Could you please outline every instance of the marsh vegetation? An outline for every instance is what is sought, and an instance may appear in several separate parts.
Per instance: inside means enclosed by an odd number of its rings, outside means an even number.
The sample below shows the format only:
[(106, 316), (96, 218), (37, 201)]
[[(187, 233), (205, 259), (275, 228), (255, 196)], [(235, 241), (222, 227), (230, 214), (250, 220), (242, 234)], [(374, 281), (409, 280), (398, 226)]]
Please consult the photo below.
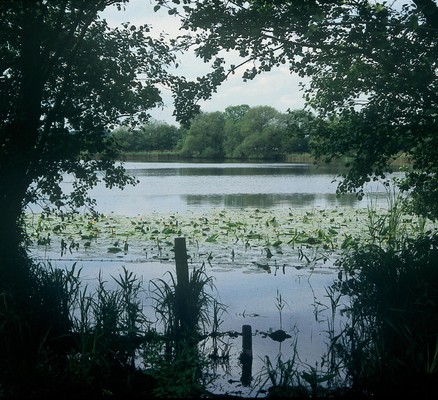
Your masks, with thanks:
[[(74, 301), (69, 301), (73, 328), (70, 333), (81, 346), (69, 349), (68, 364), (75, 377), (86, 382), (84, 390), (99, 387), (114, 395), (129, 390), (128, 381), (137, 382), (130, 390), (150, 391), (149, 395), (166, 397), (207, 396), (230, 394), (241, 396), (316, 396), (377, 395), (387, 391), (417, 390), (419, 381), (425, 389), (436, 372), (436, 348), (433, 343), (435, 291), (427, 282), (433, 282), (436, 245), (432, 222), (409, 214), (396, 193), (388, 191), (386, 207), (369, 201), (368, 207), (240, 208), (202, 208), (183, 212), (156, 212), (133, 216), (109, 214), (27, 214), (26, 224), (33, 253), (57, 263), (76, 262), (86, 271), (87, 263), (107, 261), (125, 266), (116, 273), (99, 275), (96, 284), (86, 277), (87, 287), (70, 286)], [(276, 292), (267, 300), (276, 320), (271, 330), (263, 330), (258, 319), (253, 317), (254, 339), (263, 335), (270, 339), (277, 330), (290, 337), (277, 340), (283, 351), (258, 353), (260, 369), (254, 367), (252, 379), (244, 386), (240, 380), (240, 362), (237, 379), (232, 372), (234, 346), (240, 347), (242, 333), (240, 327), (247, 319), (241, 317), (238, 327), (229, 328), (226, 299), (211, 279), (217, 269), (242, 271), (242, 266), (246, 272), (288, 280), (293, 270), (305, 277), (330, 272), (323, 295), (314, 297), (314, 314), (307, 317), (325, 320), (320, 326), (326, 347), (318, 347), (319, 354), (310, 361), (300, 347), (302, 332), (289, 323), (289, 302), (294, 302), (286, 291)], [(173, 269), (146, 282), (139, 268), (137, 276), (128, 269), (141, 263), (144, 270), (157, 263), (175, 267), (175, 236), (187, 239), (188, 264), (191, 272), (192, 332), (181, 338), (176, 298), (177, 278)], [(79, 274), (66, 271), (66, 277), (79, 284)], [(396, 278), (400, 280), (396, 294), (389, 288)], [(406, 373), (406, 365), (416, 365)], [(117, 381), (111, 378), (112, 374), (120, 376)], [(397, 364), (401, 373), (394, 374)], [(105, 376), (93, 376), (97, 371)], [(260, 290), (260, 286), (248, 289)]]
[[(272, 292), (268, 302), (278, 318), (264, 334), (278, 343), (281, 357), (266, 356), (262, 373), (253, 382), (247, 368), (241, 386), (257, 384), (256, 395), (297, 396), (424, 397), (435, 389), (438, 360), (437, 234), (433, 222), (438, 219), (436, 55), (438, 24), (436, 0), (414, 0), (405, 4), (362, 1), (323, 2), (267, 1), (204, 2), (185, 0), (155, 0), (152, 10), (175, 18), (181, 29), (174, 35), (157, 35), (150, 25), (125, 23), (113, 28), (101, 12), (111, 7), (121, 13), (129, 0), (61, 1), (1, 1), (0, 92), (0, 398), (73, 398), (214, 396), (209, 384), (218, 377), (214, 369), (231, 360), (228, 344), (219, 334), (228, 317), (210, 292), (215, 264), (242, 265), (261, 276), (280, 278), (288, 271), (307, 271), (313, 278), (329, 264), (333, 280), (326, 288), (328, 306), (313, 295), (315, 320), (325, 311), (327, 346), (317, 363), (303, 359), (298, 333), (288, 325), (289, 290)], [(177, 147), (182, 155), (193, 158), (256, 160), (268, 158), (282, 161), (290, 151), (309, 151), (317, 163), (341, 161), (340, 181), (331, 191), (336, 200), (306, 192), (290, 197), (294, 189), (290, 180), (274, 179), (283, 184), (282, 191), (272, 192), (269, 178), (255, 193), (181, 194), (180, 208), (201, 211), (187, 219), (175, 209), (158, 218), (145, 208), (126, 219), (97, 209), (93, 191), (103, 185), (109, 189), (106, 205), (119, 203), (120, 190), (137, 183), (117, 160), (143, 133), (149, 138), (141, 146), (162, 151)], [(306, 109), (281, 113), (269, 107), (228, 107), (227, 114), (201, 112), (200, 104), (209, 99), (230, 76), (240, 72), (244, 82), (272, 70), (297, 74), (309, 83), (302, 86)], [(87, 281), (78, 257), (113, 257), (123, 263), (136, 259), (172, 263), (176, 248), (172, 247), (175, 237), (187, 239), (192, 263), (191, 277), (183, 278), (187, 296), (180, 296), (181, 282), (172, 275), (153, 280), (145, 297), (143, 279), (124, 267), (107, 277), (104, 268)], [(410, 161), (396, 185), (398, 191), (382, 214), (373, 202), (363, 214), (341, 210), (336, 194), (352, 194), (343, 207), (365, 198), (369, 183), (389, 178), (400, 153)], [(156, 125), (151, 131), (149, 111), (166, 103), (162, 88), (170, 89), (175, 119), (186, 131)], [(181, 52), (193, 52), (207, 67), (201, 76), (188, 78), (178, 70)], [(165, 209), (174, 202), (175, 196), (162, 193), (154, 198)], [(218, 208), (217, 214), (203, 214), (206, 202)], [(182, 179), (182, 188), (200, 189), (199, 176), (191, 187)], [(161, 179), (149, 188), (173, 187)], [(54, 264), (61, 260), (73, 263), (67, 269)], [(261, 297), (263, 284), (253, 291), (253, 298)], [(293, 354), (281, 350), (287, 339)], [(260, 317), (244, 310), (239, 317)], [(150, 307), (143, 305), (144, 297), (152, 300)], [(244, 336), (246, 344), (259, 336)], [(151, 306), (156, 320), (145, 313)], [(109, 133), (121, 128), (119, 138)], [(274, 205), (284, 211), (277, 217)], [(222, 211), (229, 205), (237, 212)]]

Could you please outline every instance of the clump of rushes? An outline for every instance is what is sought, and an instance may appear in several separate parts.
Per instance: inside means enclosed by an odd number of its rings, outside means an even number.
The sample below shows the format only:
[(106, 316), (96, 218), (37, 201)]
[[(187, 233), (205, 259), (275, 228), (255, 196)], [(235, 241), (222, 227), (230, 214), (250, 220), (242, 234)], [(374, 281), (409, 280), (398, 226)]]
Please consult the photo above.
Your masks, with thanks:
[(118, 395), (131, 393), (133, 379), (151, 384), (154, 380), (137, 370), (134, 364), (142, 343), (151, 340), (150, 324), (143, 314), (139, 298), (141, 283), (133, 274), (124, 269), (122, 274), (114, 279), (117, 284), (116, 290), (108, 290), (105, 281), (99, 276), (97, 287), (94, 293), (81, 286), (80, 272), (75, 263), (70, 270), (55, 268), (51, 264), (31, 263), (29, 267), (32, 280), (28, 293), (30, 301), (27, 305), (26, 315), (20, 315), (16, 306), (15, 311), (5, 293), (1, 293), (0, 312), (2, 319), (0, 326), (1, 341), (0, 376), (0, 389), (5, 398), (61, 397), (66, 398), (99, 398), (103, 393)]
[(409, 231), (414, 234), (416, 233), (416, 229), (412, 226), (408, 230), (408, 224), (403, 223), (403, 219), (408, 219), (408, 215), (406, 212), (404, 205), (404, 200), (401, 194), (388, 190), (387, 195), (388, 208), (386, 213), (379, 213), (371, 200), (367, 208), (368, 220), (366, 224), (368, 230), (369, 240), (372, 244), (376, 244), (381, 247), (386, 246), (390, 246), (397, 243), (397, 239), (401, 238), (409, 234)]
[(153, 339), (153, 332), (150, 328), (151, 324), (143, 313), (143, 308), (139, 299), (142, 288), (142, 282), (134, 274), (123, 267), (123, 272), (117, 277), (112, 277), (117, 284), (116, 289), (108, 290), (105, 282), (99, 273), (97, 288), (93, 294), (85, 287), (77, 298), (73, 321), (74, 323), (73, 338), (75, 342), (75, 350), (69, 356), (68, 362), (69, 373), (75, 383), (89, 389), (96, 387), (102, 388), (108, 393), (130, 393), (132, 377), (142, 375), (136, 368), (136, 363), (142, 344)]
[[(224, 306), (216, 301), (211, 292), (215, 289), (213, 281), (205, 272), (205, 264), (199, 269), (194, 268), (191, 273), (186, 294), (188, 298), (188, 310), (185, 310), (185, 317), (188, 322), (189, 329), (181, 320), (177, 298), (177, 282), (173, 274), (169, 271), (170, 281), (166, 282), (163, 278), (150, 281), (152, 297), (155, 302), (154, 309), (163, 327), (165, 335), (163, 346), (158, 346), (144, 354), (145, 364), (150, 366), (153, 375), (158, 381), (156, 395), (170, 397), (177, 397), (198, 396), (203, 393), (208, 377), (205, 372), (208, 361), (204, 352), (199, 352), (199, 343), (208, 337), (208, 329), (210, 325), (217, 328), (220, 324), (218, 318)], [(211, 315), (216, 317), (211, 321)]]
[(64, 377), (62, 375), (69, 349), (66, 345), (65, 338), (70, 335), (72, 327), (71, 310), (79, 291), (80, 284), (79, 273), (74, 264), (71, 270), (67, 271), (57, 269), (50, 263), (36, 262), (27, 258), (26, 265), (28, 272), (25, 285), (26, 289), (22, 296), (14, 296), (12, 292), (0, 287), (0, 397), (7, 398), (27, 398), (34, 397), (36, 393), (46, 393), (49, 398), (51, 393), (56, 393)]
[(259, 384), (260, 390), (264, 391), (267, 386), (268, 397), (301, 397), (306, 396), (307, 392), (301, 381), (298, 362), (298, 355), (296, 347), (296, 340), (295, 338), (293, 356), (286, 361), (282, 361), (281, 356), (277, 358), (275, 366), (267, 355), (265, 356), (263, 369), (256, 378), (256, 380)]
[(427, 232), (416, 237), (392, 239), (389, 247), (372, 243), (355, 248), (337, 261), (341, 271), (332, 288), (348, 300), (348, 305), (343, 311), (349, 318), (342, 334), (333, 339), (333, 347), (344, 364), (353, 388), (379, 395), (421, 396), (434, 390), (438, 374), (438, 233)]
[[(189, 322), (191, 329), (186, 335), (194, 337), (204, 334), (210, 323), (211, 308), (217, 303), (211, 293), (215, 288), (212, 277), (206, 276), (204, 263), (200, 268), (194, 268), (191, 273), (189, 280), (189, 284), (186, 293), (188, 297), (187, 303), (189, 306), (185, 316)], [(168, 271), (170, 282), (167, 282), (163, 279), (155, 279), (150, 282), (152, 298), (155, 302), (154, 308), (156, 313), (164, 327), (164, 331), (168, 338), (174, 341), (181, 337), (182, 329), (181, 324), (181, 320), (178, 316), (178, 306), (176, 292), (177, 284), (176, 279), (172, 272)]]

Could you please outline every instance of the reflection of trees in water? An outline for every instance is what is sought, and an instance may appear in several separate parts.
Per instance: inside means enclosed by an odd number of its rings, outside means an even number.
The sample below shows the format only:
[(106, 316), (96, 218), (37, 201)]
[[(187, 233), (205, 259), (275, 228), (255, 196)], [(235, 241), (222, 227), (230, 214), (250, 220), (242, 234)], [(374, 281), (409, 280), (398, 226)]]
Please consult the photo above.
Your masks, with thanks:
[(285, 175), (311, 175), (315, 174), (318, 175), (322, 172), (317, 170), (311, 165), (296, 165), (292, 166), (279, 164), (279, 166), (266, 166), (266, 164), (258, 166), (243, 166), (231, 167), (224, 164), (219, 164), (215, 167), (209, 167), (205, 168), (201, 167), (193, 168), (179, 168), (176, 175), (191, 176), (208, 176), (212, 175), (215, 176), (219, 175), (224, 176), (247, 176), (266, 175), (270, 176)]
[(218, 163), (208, 166), (202, 166), (202, 164), (192, 164), (188, 163), (189, 167), (183, 164), (177, 167), (171, 164), (164, 167), (137, 168), (133, 169), (127, 168), (127, 172), (137, 177), (146, 176), (247, 176), (266, 175), (270, 176), (289, 175), (292, 177), (298, 175), (326, 175), (335, 176), (344, 171), (346, 169), (335, 165), (317, 167), (312, 164), (286, 164), (268, 165), (264, 162), (259, 165), (249, 165), (241, 164), (232, 166), (226, 163)]
[[(318, 206), (323, 207), (327, 206), (331, 207), (336, 206), (348, 206), (353, 207), (362, 205), (366, 208), (366, 202), (358, 200), (354, 194), (347, 194), (337, 197), (336, 194), (319, 194), (293, 193), (291, 194), (240, 194), (222, 195), (218, 194), (212, 195), (187, 195), (181, 196), (188, 206), (207, 206), (216, 207), (220, 206), (230, 208), (244, 208), (251, 207), (268, 209), (281, 206), (297, 208)], [(378, 196), (385, 202), (384, 195)]]

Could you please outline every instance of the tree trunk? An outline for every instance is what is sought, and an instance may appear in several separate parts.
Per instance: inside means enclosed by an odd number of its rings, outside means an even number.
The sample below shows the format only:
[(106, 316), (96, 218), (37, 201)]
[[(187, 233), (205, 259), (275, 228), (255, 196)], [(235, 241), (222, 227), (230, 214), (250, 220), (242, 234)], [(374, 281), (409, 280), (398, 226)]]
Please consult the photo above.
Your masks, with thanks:
[(19, 62), (21, 73), (14, 113), (10, 122), (5, 124), (0, 131), (0, 258), (0, 288), (12, 290), (26, 283), (20, 281), (25, 275), (23, 271), (26, 258), (22, 248), (23, 235), (20, 219), (22, 214), (26, 192), (34, 176), (32, 166), (38, 158), (36, 147), (40, 125), (42, 96), (44, 83), (42, 71), (41, 46), (40, 34), (41, 28), (40, 14), (35, 12), (32, 2), (22, 2), (21, 34), (20, 38), (21, 44)]
[(0, 170), (0, 194), (1, 192), (0, 204), (0, 286), (2, 290), (13, 290), (24, 284), (25, 273), (23, 264), (26, 257), (23, 245), (23, 228), (20, 222), (26, 187), (25, 178), (19, 168), (13, 169), (3, 166)]

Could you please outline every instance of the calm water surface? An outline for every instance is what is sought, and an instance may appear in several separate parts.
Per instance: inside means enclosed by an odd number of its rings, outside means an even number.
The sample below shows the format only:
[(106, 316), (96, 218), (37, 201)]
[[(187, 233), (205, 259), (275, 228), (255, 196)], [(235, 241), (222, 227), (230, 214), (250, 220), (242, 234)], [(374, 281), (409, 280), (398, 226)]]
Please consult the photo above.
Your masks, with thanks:
[[(338, 198), (335, 193), (337, 184), (334, 180), (341, 171), (335, 168), (319, 168), (310, 164), (265, 164), (221, 163), (210, 164), (198, 163), (139, 163), (125, 163), (128, 173), (140, 180), (136, 187), (128, 187), (123, 190), (115, 189), (110, 190), (100, 186), (91, 192), (98, 202), (98, 211), (126, 215), (136, 215), (154, 211), (161, 212), (180, 212), (189, 209), (228, 208), (243, 208), (252, 207), (265, 209), (283, 207), (301, 208), (306, 207), (334, 207), (339, 206), (366, 207), (366, 202), (357, 200), (352, 193)], [(370, 184), (366, 189), (380, 202), (386, 202), (386, 195), (383, 186), (378, 184)]]
[[(90, 194), (97, 200), (97, 211), (131, 216), (144, 215), (154, 212), (179, 212), (198, 210), (204, 212), (210, 209), (239, 208), (253, 207), (262, 209), (293, 208), (368, 207), (366, 201), (358, 201), (352, 194), (338, 198), (335, 194), (337, 183), (332, 181), (342, 171), (334, 169), (324, 169), (306, 164), (256, 164), (142, 163), (125, 163), (128, 173), (139, 180), (138, 186), (110, 190), (100, 186)], [(331, 310), (323, 305), (329, 303), (325, 288), (332, 283), (337, 274), (330, 261), (313, 270), (289, 268), (268, 273), (254, 269), (252, 265), (210, 265), (206, 273), (214, 278), (218, 299), (228, 307), (220, 330), (241, 332), (242, 325), (251, 325), (253, 332), (253, 349), (254, 357), (252, 373), (255, 378), (262, 369), (264, 357), (268, 355), (273, 363), (280, 355), (284, 361), (293, 357), (295, 339), (302, 362), (312, 366), (319, 362), (326, 349), (327, 338), (325, 333)], [(167, 277), (166, 272), (176, 270), (173, 262), (129, 262), (122, 259), (107, 261), (79, 260), (83, 278), (91, 288), (100, 271), (111, 281), (111, 276), (117, 277), (124, 266), (142, 279), (146, 286), (151, 279)], [(219, 376), (212, 390), (217, 392), (253, 396), (257, 393), (240, 383), (241, 368), (239, 361), (242, 338), (224, 338), (230, 348), (229, 365), (217, 367)], [(386, 204), (386, 193), (382, 185), (373, 184), (366, 188), (375, 203)], [(281, 328), (293, 337), (279, 344), (266, 336), (267, 333)], [(283, 302), (281, 326), (277, 299), (280, 294)], [(59, 266), (72, 266), (66, 260), (57, 260)], [(147, 296), (144, 300), (146, 309), (153, 310)], [(72, 187), (68, 179), (64, 187), (67, 191)]]

